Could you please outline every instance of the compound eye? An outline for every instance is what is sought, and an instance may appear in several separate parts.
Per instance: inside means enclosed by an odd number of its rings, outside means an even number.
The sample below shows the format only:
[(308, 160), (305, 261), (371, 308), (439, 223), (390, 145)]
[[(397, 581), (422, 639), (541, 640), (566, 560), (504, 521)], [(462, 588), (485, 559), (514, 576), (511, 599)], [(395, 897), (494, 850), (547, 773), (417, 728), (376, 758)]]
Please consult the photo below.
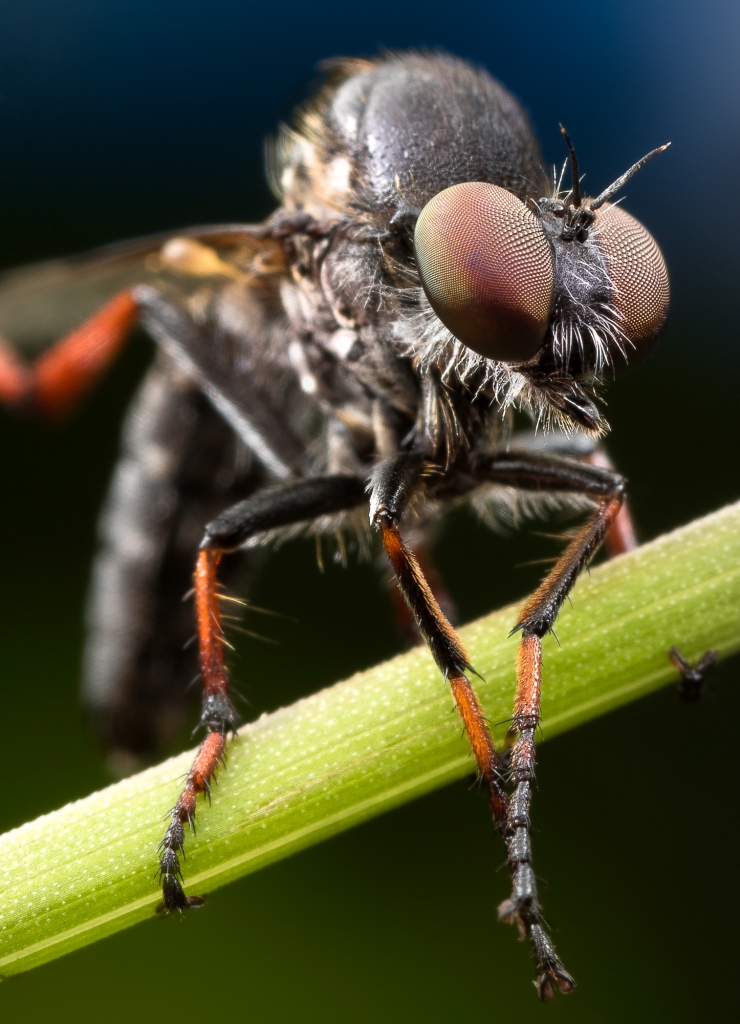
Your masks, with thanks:
[[(667, 269), (659, 247), (652, 236), (641, 223), (617, 206), (605, 205), (597, 214), (594, 234), (603, 252), (614, 291), (612, 301), (616, 311), (619, 325), (628, 343), (622, 355), (630, 363), (637, 362), (653, 348), (667, 317), (670, 293)], [(617, 367), (620, 362), (618, 353), (614, 352)]]
[(421, 282), (432, 308), (451, 333), (470, 349), (492, 360), (519, 363), (530, 359), (539, 351), (549, 319), (553, 293), (553, 254), (537, 217), (513, 194), (491, 183), (472, 182), (455, 185), (439, 193), (423, 209), (416, 224), (414, 245)]

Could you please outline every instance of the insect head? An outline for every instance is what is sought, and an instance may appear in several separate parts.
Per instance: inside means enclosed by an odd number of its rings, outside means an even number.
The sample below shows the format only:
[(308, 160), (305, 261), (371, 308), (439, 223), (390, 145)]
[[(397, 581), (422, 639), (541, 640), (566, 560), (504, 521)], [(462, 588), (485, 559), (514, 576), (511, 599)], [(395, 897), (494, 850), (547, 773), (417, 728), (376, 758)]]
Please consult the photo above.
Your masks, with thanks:
[(651, 349), (667, 317), (669, 298), (668, 274), (660, 249), (650, 233), (636, 219), (608, 200), (651, 158), (668, 147), (663, 146), (646, 155), (595, 199), (581, 198), (576, 156), (566, 132), (561, 128), (570, 148), (573, 187), (562, 196), (557, 181), (552, 197), (526, 203), (502, 187), (486, 182), (464, 182), (441, 191), (423, 207), (416, 225), (414, 241), (415, 254), (422, 285), (435, 314), (461, 343), (485, 358), (578, 379), (597, 377), (608, 365), (615, 366), (634, 354), (641, 357)]

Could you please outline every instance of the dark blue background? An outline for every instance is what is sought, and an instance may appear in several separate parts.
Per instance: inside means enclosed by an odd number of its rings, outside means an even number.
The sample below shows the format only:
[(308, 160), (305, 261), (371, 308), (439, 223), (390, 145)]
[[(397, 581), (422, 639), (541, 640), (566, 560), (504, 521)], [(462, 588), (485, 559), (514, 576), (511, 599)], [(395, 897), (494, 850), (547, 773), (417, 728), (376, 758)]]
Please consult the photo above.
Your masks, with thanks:
[(676, 312), (694, 301), (708, 333), (728, 332), (720, 310), (735, 280), (739, 216), (737, 200), (740, 8), (732, 0), (569, 3), (563, 6), (536, 0), (525, 5), (491, 2), (346, 4), (145, 2), (129, 0), (52, 3), (47, 0), (23, 0), (0, 11), (0, 214), (4, 230), (3, 261), (76, 247), (161, 226), (262, 215), (271, 203), (261, 173), (262, 141), (305, 95), (321, 58), (342, 53), (374, 53), (379, 47), (440, 46), (487, 65), (526, 103), (540, 133), (547, 161), (560, 160), (563, 150), (556, 126), (562, 119), (576, 141), (588, 182), (598, 189), (651, 147), (671, 139), (673, 151), (629, 186), (629, 208), (648, 221), (664, 245), (676, 284)]
[[(562, 161), (561, 120), (574, 138), (589, 189), (600, 190), (647, 150), (670, 139), (674, 146), (628, 184), (626, 206), (649, 226), (664, 248), (674, 287), (672, 321), (655, 358), (610, 390), (611, 449), (627, 477), (640, 532), (646, 539), (738, 497), (738, 171), (740, 151), (740, 5), (729, 0), (489, 3), (206, 3), (129, 0), (5, 0), (0, 18), (0, 264), (10, 265), (168, 226), (213, 220), (260, 219), (272, 206), (262, 173), (263, 138), (307, 95), (319, 60), (339, 54), (376, 53), (379, 47), (438, 46), (483, 63), (520, 97), (533, 115), (547, 161)], [(458, 785), (216, 893), (204, 915), (184, 923), (153, 921), (0, 987), (0, 1008), (17, 1020), (142, 1021), (210, 1016), (261, 1021), (459, 1021), (487, 1015), (539, 1021), (544, 1013), (573, 1021), (726, 1020), (735, 1015), (739, 760), (730, 741), (740, 708), (736, 661), (719, 669), (705, 705), (687, 710), (667, 691), (542, 747), (536, 816), (538, 868), (551, 883), (545, 897), (565, 960), (581, 982), (578, 994), (544, 1011), (530, 993), (528, 957), (494, 915), (506, 886), (480, 795)], [(140, 339), (74, 422), (57, 432), (0, 417), (1, 529), (6, 543), (0, 604), (4, 763), (24, 772), (5, 796), (0, 823), (7, 828), (107, 781), (75, 698), (81, 636), (81, 609), (97, 510), (116, 449), (119, 418), (150, 351)], [(317, 575), (310, 550), (298, 546), (281, 552), (254, 599), (299, 621), (279, 628), (279, 649), (245, 644), (237, 668), (257, 714), (390, 654), (397, 643), (383, 596), (369, 567)], [(542, 569), (517, 565), (554, 551), (539, 537), (496, 539), (457, 516), (441, 538), (438, 560), (465, 619), (528, 592)]]

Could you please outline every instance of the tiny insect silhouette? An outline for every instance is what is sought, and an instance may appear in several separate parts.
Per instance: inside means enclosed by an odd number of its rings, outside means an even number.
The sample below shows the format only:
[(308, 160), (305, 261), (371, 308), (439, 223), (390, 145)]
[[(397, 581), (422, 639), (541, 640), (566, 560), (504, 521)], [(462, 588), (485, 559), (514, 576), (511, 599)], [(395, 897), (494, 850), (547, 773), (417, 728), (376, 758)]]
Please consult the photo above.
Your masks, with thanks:
[[(332, 536), (366, 549), (379, 537), (416, 630), (427, 643), (458, 707), (506, 849), (512, 891), (498, 911), (532, 946), (540, 998), (571, 992), (575, 984), (553, 947), (540, 908), (531, 852), (530, 819), (541, 686), (542, 644), (577, 577), (603, 541), (611, 555), (635, 546), (622, 477), (615, 472), (600, 441), (608, 428), (599, 407), (599, 391), (611, 375), (651, 351), (667, 316), (670, 286), (663, 257), (650, 232), (612, 200), (629, 178), (665, 145), (643, 157), (593, 199), (581, 195), (577, 158), (566, 132), (572, 185), (563, 189), (564, 171), (547, 180), (527, 117), (515, 98), (483, 70), (448, 55), (410, 52), (332, 62), (322, 90), (277, 137), (268, 166), (280, 207), (265, 223), (214, 225), (129, 242), (89, 256), (11, 272), (0, 283), (0, 325), (19, 343), (83, 319), (92, 296), (109, 295), (105, 305), (27, 367), (7, 344), (0, 349), (0, 400), (52, 417), (64, 414), (112, 361), (137, 322), (154, 338), (159, 349), (125, 423), (122, 453), (105, 507), (89, 599), (83, 692), (99, 732), (118, 762), (153, 754), (177, 733), (186, 715), (193, 611), (181, 595), (193, 588), (204, 737), (163, 837), (159, 854), (163, 913), (201, 906), (203, 897), (185, 892), (181, 860), (199, 794), (207, 794), (239, 718), (232, 703), (224, 655), (222, 587), (238, 562), (229, 553), (247, 551), (250, 569), (261, 548), (298, 533)], [(445, 510), (464, 501), (492, 520), (574, 506), (588, 516), (513, 625), (521, 635), (510, 749), (498, 751), (476, 694), (470, 658), (446, 615), (425, 539)]]

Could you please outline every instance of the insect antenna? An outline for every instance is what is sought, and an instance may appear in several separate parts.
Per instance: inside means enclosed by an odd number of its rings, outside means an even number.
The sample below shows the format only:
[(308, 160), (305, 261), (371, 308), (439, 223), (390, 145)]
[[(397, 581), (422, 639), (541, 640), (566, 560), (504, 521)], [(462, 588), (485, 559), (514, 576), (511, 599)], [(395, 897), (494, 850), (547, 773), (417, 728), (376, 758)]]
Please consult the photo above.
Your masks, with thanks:
[(576, 154), (572, 143), (568, 133), (564, 126), (560, 124), (560, 130), (565, 139), (569, 151), (571, 168), (572, 184), (572, 188), (570, 204), (577, 208), (581, 206), (581, 197), (578, 162)]
[(666, 150), (671, 144), (670, 142), (653, 150), (644, 156), (633, 165), (595, 199), (590, 204), (590, 209), (596, 210), (607, 201), (620, 189), (652, 158)]

